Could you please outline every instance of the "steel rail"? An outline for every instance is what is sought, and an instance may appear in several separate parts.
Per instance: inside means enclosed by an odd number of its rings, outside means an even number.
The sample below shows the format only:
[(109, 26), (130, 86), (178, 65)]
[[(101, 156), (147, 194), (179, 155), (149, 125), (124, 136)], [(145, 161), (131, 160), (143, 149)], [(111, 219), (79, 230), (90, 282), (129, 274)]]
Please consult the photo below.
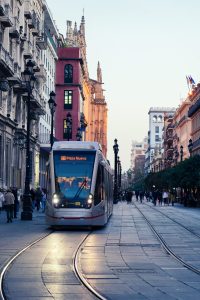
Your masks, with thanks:
[(82, 249), (82, 247), (85, 243), (87, 239), (91, 233), (91, 232), (86, 235), (86, 236), (80, 243), (78, 246), (78, 247), (73, 256), (73, 265), (74, 271), (78, 278), (85, 287), (95, 296), (99, 299), (102, 300), (107, 300), (107, 298), (106, 298), (96, 291), (89, 283), (85, 278), (80, 270), (80, 266), (79, 261), (80, 253)]
[(0, 300), (7, 300), (7, 298), (3, 288), (3, 283), (5, 276), (6, 272), (13, 262), (16, 259), (24, 252), (28, 249), (30, 248), (37, 243), (51, 234), (52, 234), (52, 230), (50, 233), (44, 235), (36, 240), (32, 242), (27, 246), (23, 248), (23, 249), (19, 251), (13, 256), (8, 260), (2, 269), (2, 271), (0, 273)]
[(165, 241), (154, 228), (150, 221), (149, 221), (141, 210), (134, 204), (134, 205), (144, 218), (148, 224), (152, 231), (156, 236), (160, 242), (167, 253), (169, 254), (179, 262), (185, 267), (195, 273), (199, 275), (200, 275), (200, 270), (194, 267), (186, 262), (174, 253), (170, 248)]
[(189, 232), (196, 236), (196, 237), (200, 238), (200, 234), (199, 234), (188, 228), (181, 223), (176, 220), (175, 220), (171, 217), (170, 217), (164, 213), (162, 212), (154, 206), (151, 206), (145, 203), (145, 205), (154, 210), (158, 212), (164, 216), (171, 220), (175, 223), (179, 225)]

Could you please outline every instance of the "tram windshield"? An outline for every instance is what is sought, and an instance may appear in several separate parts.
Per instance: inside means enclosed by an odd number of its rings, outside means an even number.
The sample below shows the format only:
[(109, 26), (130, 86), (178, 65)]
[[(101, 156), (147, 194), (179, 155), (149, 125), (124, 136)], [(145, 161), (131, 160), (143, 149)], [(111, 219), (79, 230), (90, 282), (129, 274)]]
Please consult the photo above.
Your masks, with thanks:
[(54, 151), (54, 161), (55, 183), (55, 189), (56, 193), (57, 201), (56, 207), (65, 208), (89, 208), (90, 206), (87, 201), (90, 194), (92, 177), (95, 157), (96, 151)]

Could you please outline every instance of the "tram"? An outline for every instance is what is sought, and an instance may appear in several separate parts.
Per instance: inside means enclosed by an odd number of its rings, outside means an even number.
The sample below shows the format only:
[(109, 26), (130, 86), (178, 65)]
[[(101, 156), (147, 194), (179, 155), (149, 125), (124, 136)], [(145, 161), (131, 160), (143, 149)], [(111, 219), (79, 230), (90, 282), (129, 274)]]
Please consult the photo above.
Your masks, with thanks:
[(47, 224), (52, 226), (67, 225), (72, 226), (76, 225), (81, 226), (104, 226), (107, 222), (112, 213), (113, 207), (113, 173), (109, 164), (103, 155), (101, 147), (97, 142), (67, 141), (54, 142), (47, 168), (47, 198), (45, 212)]

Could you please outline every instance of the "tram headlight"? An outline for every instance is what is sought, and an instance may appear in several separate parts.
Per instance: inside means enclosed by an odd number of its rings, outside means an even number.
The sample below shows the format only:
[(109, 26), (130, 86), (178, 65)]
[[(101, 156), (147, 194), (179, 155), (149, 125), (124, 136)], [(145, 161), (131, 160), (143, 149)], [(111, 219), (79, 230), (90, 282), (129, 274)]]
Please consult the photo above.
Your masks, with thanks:
[(57, 205), (59, 202), (60, 201), (58, 195), (56, 194), (54, 194), (52, 199), (52, 203), (55, 205)]
[(91, 194), (89, 194), (89, 196), (87, 200), (87, 203), (90, 207), (92, 205), (93, 201), (93, 195)]

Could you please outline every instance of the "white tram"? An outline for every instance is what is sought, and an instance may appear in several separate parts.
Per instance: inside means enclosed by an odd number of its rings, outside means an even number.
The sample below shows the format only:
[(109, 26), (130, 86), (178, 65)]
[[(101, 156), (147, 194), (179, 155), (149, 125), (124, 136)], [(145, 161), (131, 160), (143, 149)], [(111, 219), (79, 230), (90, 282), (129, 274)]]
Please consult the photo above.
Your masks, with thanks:
[(108, 162), (104, 157), (101, 150), (101, 146), (96, 142), (64, 141), (55, 142), (53, 146), (47, 170), (47, 200), (45, 212), (46, 214), (46, 223), (52, 226), (67, 225), (102, 226), (106, 224), (112, 213), (113, 205), (113, 176), (111, 168)]

